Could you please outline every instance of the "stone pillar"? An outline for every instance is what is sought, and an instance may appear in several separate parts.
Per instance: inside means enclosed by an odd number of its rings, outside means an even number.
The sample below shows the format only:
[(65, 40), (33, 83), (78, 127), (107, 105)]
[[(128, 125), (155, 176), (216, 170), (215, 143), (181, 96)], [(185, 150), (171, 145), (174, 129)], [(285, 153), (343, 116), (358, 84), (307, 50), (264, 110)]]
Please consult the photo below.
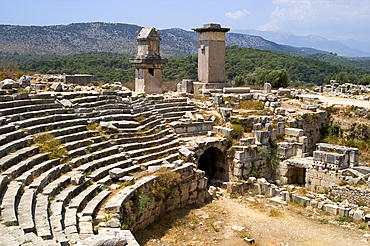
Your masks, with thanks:
[(264, 86), (264, 93), (271, 93), (271, 91), (272, 87), (270, 83), (265, 83)]
[(199, 82), (207, 84), (206, 88), (213, 88), (222, 89), (225, 85), (225, 39), (226, 33), (231, 29), (227, 28), (222, 28), (220, 24), (204, 24), (202, 28), (197, 28), (191, 29), (198, 32), (198, 78)]
[(155, 93), (162, 93), (162, 73), (161, 68), (167, 63), (167, 59), (161, 58), (160, 53), (160, 41), (161, 39), (157, 31), (153, 26), (149, 28), (143, 28), (139, 34), (137, 38), (138, 46), (138, 51), (137, 55), (134, 59), (130, 59), (130, 63), (135, 67), (135, 92), (152, 94)]

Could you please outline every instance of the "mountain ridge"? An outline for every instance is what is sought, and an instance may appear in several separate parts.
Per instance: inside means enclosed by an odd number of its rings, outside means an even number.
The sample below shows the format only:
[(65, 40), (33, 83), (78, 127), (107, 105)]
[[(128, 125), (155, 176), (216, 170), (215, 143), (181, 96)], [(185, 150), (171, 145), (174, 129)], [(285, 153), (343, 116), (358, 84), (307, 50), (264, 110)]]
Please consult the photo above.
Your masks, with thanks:
[[(131, 55), (135, 55), (137, 45), (136, 38), (142, 27), (134, 24), (97, 22), (92, 22), (88, 23), (74, 23), (66, 25), (38, 26), (0, 25), (0, 53), (7, 54), (67, 55), (72, 54), (92, 52), (107, 52)], [(196, 32), (184, 30), (180, 28), (158, 29), (162, 39), (161, 44), (161, 52), (164, 57), (177, 57), (196, 54), (198, 44)], [(226, 40), (226, 45), (231, 46), (236, 45), (240, 47), (245, 47), (259, 49), (263, 49), (295, 55), (302, 55), (306, 56), (318, 53), (323, 54), (330, 54), (329, 52), (305, 47), (295, 47), (287, 45), (281, 45), (258, 36), (235, 33), (227, 33)]]
[(358, 46), (354, 49), (350, 42), (331, 40), (318, 35), (309, 35), (301, 36), (290, 34), (271, 31), (263, 31), (252, 29), (236, 29), (235, 32), (247, 34), (252, 35), (257, 35), (262, 37), (266, 39), (280, 44), (284, 44), (292, 46), (302, 46), (326, 51), (338, 54), (339, 56), (354, 57), (358, 56), (363, 57), (370, 56), (369, 50), (359, 50)]

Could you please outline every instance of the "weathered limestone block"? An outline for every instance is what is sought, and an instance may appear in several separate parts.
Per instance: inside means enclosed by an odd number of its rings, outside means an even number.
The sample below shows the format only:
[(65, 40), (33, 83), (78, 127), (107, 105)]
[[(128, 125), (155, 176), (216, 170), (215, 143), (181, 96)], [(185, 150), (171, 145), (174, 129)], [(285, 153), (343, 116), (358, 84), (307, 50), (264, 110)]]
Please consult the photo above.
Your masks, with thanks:
[(290, 202), (290, 193), (288, 191), (284, 191), (280, 194), (282, 194), (282, 200), (288, 202)]
[(271, 91), (272, 87), (270, 83), (265, 83), (264, 86), (264, 93), (271, 93)]
[(255, 131), (254, 134), (254, 136), (256, 144), (258, 144), (267, 145), (269, 141), (270, 135), (271, 134), (267, 131)]
[(339, 207), (337, 205), (329, 204), (325, 204), (323, 207), (324, 211), (326, 211), (330, 213), (330, 214), (337, 215), (339, 211)]
[(310, 205), (310, 201), (312, 200), (306, 197), (298, 196), (299, 195), (292, 194), (292, 200), (294, 200), (303, 205), (308, 205), (306, 206)]
[(302, 129), (294, 128), (285, 128), (285, 134), (289, 136), (299, 137), (303, 136), (304, 132)]
[(355, 211), (353, 215), (353, 219), (357, 221), (361, 221), (363, 216), (364, 216), (364, 212), (363, 211), (358, 209), (358, 210)]
[(216, 131), (214, 132), (219, 133), (225, 136), (230, 136), (231, 138), (233, 134), (233, 130), (229, 128), (218, 126), (213, 126), (213, 131)]

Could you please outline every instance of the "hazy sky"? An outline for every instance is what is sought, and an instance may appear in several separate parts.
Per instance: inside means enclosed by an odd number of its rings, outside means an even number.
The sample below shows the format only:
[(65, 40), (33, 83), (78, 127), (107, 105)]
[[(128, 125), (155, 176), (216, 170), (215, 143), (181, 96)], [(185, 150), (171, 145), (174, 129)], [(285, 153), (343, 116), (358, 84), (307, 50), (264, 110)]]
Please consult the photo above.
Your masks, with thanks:
[(276, 31), (300, 35), (316, 34), (332, 40), (353, 39), (365, 41), (370, 41), (370, 0), (223, 0), (134, 0), (0, 0), (0, 24), (33, 25), (48, 25), (67, 24), (77, 22), (93, 22), (97, 21), (119, 23), (129, 23), (147, 27), (154, 26), (159, 29), (175, 27), (179, 27), (188, 30), (195, 27), (199, 27), (205, 23), (215, 22), (232, 29), (252, 29)]

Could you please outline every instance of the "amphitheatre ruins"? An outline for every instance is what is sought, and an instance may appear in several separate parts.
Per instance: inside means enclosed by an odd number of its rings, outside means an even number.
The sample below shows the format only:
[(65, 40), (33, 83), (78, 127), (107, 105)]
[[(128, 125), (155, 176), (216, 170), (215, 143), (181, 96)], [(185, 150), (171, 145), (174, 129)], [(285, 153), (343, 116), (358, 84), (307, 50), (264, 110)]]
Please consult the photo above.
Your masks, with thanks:
[[(199, 38), (198, 57), (198, 82), (184, 78), (177, 86), (177, 92), (163, 91), (161, 69), (168, 61), (160, 56), (160, 36), (155, 28), (143, 28), (138, 37), (138, 55), (130, 61), (135, 68), (135, 91), (128, 90), (121, 81), (100, 86), (87, 85), (92, 79), (89, 75), (69, 77), (70, 84), (62, 76), (40, 75), (30, 76), (31, 82), (22, 77), (19, 81), (5, 80), (0, 82), (0, 204), (1, 208), (0, 245), (139, 245), (132, 233), (156, 222), (164, 214), (191, 205), (202, 206), (217, 198), (221, 188), (228, 194), (252, 194), (253, 199), (262, 199), (276, 206), (287, 206), (293, 203), (335, 216), (351, 217), (362, 223), (370, 222), (370, 188), (370, 169), (357, 148), (320, 142), (328, 125), (335, 132), (335, 115), (347, 115), (350, 119), (346, 124), (352, 131), (365, 128), (360, 119), (367, 120), (370, 87), (351, 84), (340, 85), (334, 82), (325, 86), (319, 86), (314, 90), (290, 88), (273, 88), (267, 82), (261, 90), (248, 87), (233, 87), (225, 82), (225, 33), (230, 30), (217, 24), (206, 24), (200, 28), (195, 28)], [(341, 106), (342, 98), (349, 103)]]

